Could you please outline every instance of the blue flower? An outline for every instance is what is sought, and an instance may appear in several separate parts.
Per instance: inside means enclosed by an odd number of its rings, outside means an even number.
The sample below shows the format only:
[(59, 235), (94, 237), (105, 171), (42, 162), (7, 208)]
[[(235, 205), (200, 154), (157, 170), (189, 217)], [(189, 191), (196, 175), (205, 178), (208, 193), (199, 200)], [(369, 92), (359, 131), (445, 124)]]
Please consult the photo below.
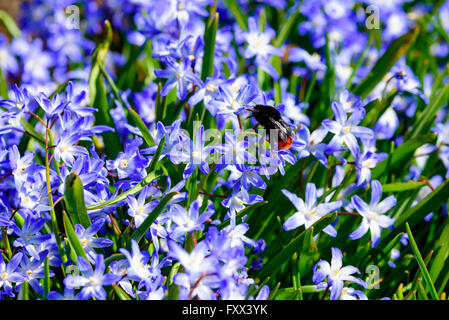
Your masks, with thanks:
[(35, 98), (25, 89), (21, 90), (17, 85), (14, 85), (12, 89), (16, 98), (15, 101), (11, 100), (0, 100), (0, 106), (6, 108), (6, 111), (0, 110), (0, 118), (5, 120), (7, 123), (0, 128), (0, 134), (4, 134), (9, 132), (12, 130), (24, 131), (23, 126), (20, 121), (24, 117), (27, 112), (31, 111), (30, 109), (32, 102)]
[(214, 146), (214, 151), (221, 154), (220, 159), (217, 160), (216, 165), (215, 171), (220, 171), (230, 165), (236, 164), (241, 166), (247, 163), (256, 163), (257, 159), (249, 152), (247, 150), (249, 143), (246, 139), (242, 139), (238, 141), (235, 135), (225, 131), (224, 137), (226, 142), (225, 144), (219, 144)]
[(181, 236), (187, 233), (190, 233), (196, 230), (200, 231), (204, 229), (204, 224), (215, 212), (213, 203), (209, 201), (207, 208), (200, 216), (199, 212), (200, 208), (200, 203), (196, 200), (191, 203), (188, 211), (181, 206), (176, 204), (171, 207), (169, 216), (176, 225), (170, 235), (171, 239), (177, 239)]
[(181, 296), (185, 295), (185, 298), (193, 299), (196, 295), (201, 299), (214, 299), (215, 297), (211, 287), (216, 287), (220, 279), (216, 275), (216, 270), (218, 266), (218, 260), (212, 255), (210, 255), (207, 245), (203, 241), (197, 244), (190, 253), (189, 253), (173, 241), (168, 242), (169, 250), (169, 256), (179, 261), (184, 268), (186, 273), (177, 273), (173, 279), (174, 283), (181, 287), (187, 294), (180, 292)]
[(238, 79), (226, 81), (219, 86), (219, 93), (220, 91), (219, 99), (216, 99), (210, 102), (211, 106), (216, 109), (216, 113), (219, 115), (228, 115), (237, 114), (243, 110), (245, 106), (254, 99), (257, 95), (256, 88), (250, 84), (246, 84), (246, 80), (242, 78), (236, 78)]
[(364, 281), (351, 275), (354, 274), (360, 274), (360, 271), (355, 266), (347, 266), (343, 267), (342, 261), (343, 255), (339, 248), (332, 248), (332, 258), (331, 263), (323, 260), (316, 264), (313, 269), (313, 282), (317, 283), (321, 282), (327, 278), (327, 282), (317, 286), (321, 288), (327, 286), (330, 288), (330, 299), (335, 300), (339, 298), (343, 290), (345, 281), (356, 283), (365, 288), (368, 287)]
[(77, 94), (75, 94), (75, 90), (72, 81), (69, 81), (67, 87), (67, 105), (66, 109), (72, 111), (78, 115), (78, 116), (83, 117), (91, 115), (92, 113), (97, 111), (97, 109), (90, 107), (88, 107), (84, 106), (83, 102), (86, 98), (86, 91), (82, 90)]
[(204, 126), (200, 125), (195, 135), (194, 141), (190, 140), (185, 142), (182, 146), (182, 152), (175, 158), (171, 157), (176, 163), (183, 162), (187, 162), (187, 164), (183, 174), (183, 178), (184, 180), (191, 176), (194, 170), (198, 167), (204, 175), (209, 173), (209, 165), (207, 159), (214, 147), (209, 146), (205, 146), (205, 137)]
[(349, 148), (353, 155), (359, 154), (359, 148), (356, 137), (363, 139), (372, 139), (374, 135), (371, 129), (359, 126), (357, 126), (364, 117), (366, 112), (365, 109), (359, 109), (353, 112), (349, 119), (345, 110), (340, 102), (332, 102), (332, 109), (336, 120), (325, 119), (322, 123), (324, 127), (334, 134), (334, 136), (330, 144), (342, 145), (344, 142), (348, 148)]
[[(27, 281), (30, 285), (39, 295), (43, 295), (43, 289), (42, 285), (38, 279), (42, 279), (45, 278), (44, 266), (43, 264), (48, 252), (47, 251), (43, 251), (39, 253), (39, 259), (30, 259), (25, 255), (22, 260), (22, 263), (17, 271), (25, 277), (24, 281)], [(52, 277), (54, 276), (54, 272), (50, 270), (49, 272), (49, 276)]]
[(302, 145), (295, 145), (292, 147), (299, 149), (298, 158), (303, 158), (307, 157), (311, 154), (315, 157), (326, 167), (328, 166), (327, 158), (324, 152), (325, 152), (327, 148), (326, 144), (321, 143), (326, 136), (328, 132), (325, 128), (320, 128), (310, 133), (309, 129), (305, 126), (301, 126), (298, 130), (297, 135), (298, 140)]
[[(292, 230), (304, 225), (306, 229), (308, 228), (321, 218), (330, 212), (338, 210), (343, 205), (340, 200), (332, 202), (318, 204), (317, 199), (316, 186), (312, 183), (307, 183), (305, 194), (305, 201), (294, 194), (285, 189), (281, 190), (284, 194), (292, 203), (295, 207), (297, 211), (284, 222), (283, 226), (286, 231)], [(333, 226), (329, 225), (323, 231), (334, 237), (336, 236), (337, 232)]]
[(95, 261), (95, 271), (86, 259), (82, 257), (77, 257), (77, 265), (82, 275), (78, 276), (69, 275), (64, 279), (64, 283), (68, 289), (75, 289), (79, 287), (83, 287), (77, 296), (81, 300), (87, 300), (93, 297), (100, 300), (106, 299), (106, 292), (103, 287), (113, 284), (119, 281), (121, 277), (111, 273), (104, 274), (105, 269), (104, 258), (102, 254), (97, 254)]
[(64, 294), (62, 294), (56, 291), (52, 291), (47, 294), (47, 299), (50, 300), (78, 300), (77, 295), (76, 296), (73, 289), (68, 289), (67, 287), (65, 288), (64, 289)]
[(231, 219), (231, 224), (235, 224), (235, 214), (245, 208), (245, 205), (252, 204), (258, 202), (263, 201), (263, 198), (259, 195), (249, 194), (244, 188), (239, 191), (239, 187), (237, 184), (233, 189), (232, 195), (227, 198), (221, 202), (224, 207), (229, 208), (229, 215)]
[(170, 15), (173, 19), (177, 19), (182, 27), (183, 26), (186, 25), (189, 20), (190, 16), (197, 17), (206, 17), (210, 14), (204, 7), (211, 1), (203, 0), (175, 0), (173, 6), (169, 6), (172, 11)]
[(347, 113), (351, 113), (358, 110), (358, 109), (362, 108), (361, 102), (359, 98), (355, 95), (350, 93), (348, 89), (343, 89), (340, 93), (339, 97), (339, 101), (341, 104), (343, 108)]
[(201, 85), (202, 83), (201, 79), (191, 70), (190, 60), (187, 56), (183, 58), (179, 65), (172, 57), (167, 57), (165, 61), (167, 68), (163, 70), (159, 69), (155, 69), (154, 72), (157, 77), (163, 78), (167, 79), (161, 91), (161, 96), (166, 96), (172, 89), (176, 87), (177, 91), (176, 96), (181, 101), (187, 99), (187, 90), (190, 83), (194, 84)]
[(28, 180), (29, 176), (36, 170), (41, 167), (34, 163), (35, 153), (28, 150), (22, 158), (16, 145), (13, 145), (9, 152), (9, 160), (16, 186), (16, 187), (20, 188), (21, 185)]
[(96, 251), (92, 248), (102, 248), (110, 246), (113, 244), (113, 241), (109, 239), (101, 237), (97, 237), (95, 236), (104, 224), (105, 220), (103, 219), (98, 219), (86, 229), (82, 225), (78, 224), (75, 225), (75, 232), (86, 254), (89, 261), (94, 264), (95, 263)]
[(134, 195), (127, 195), (126, 202), (128, 206), (128, 214), (132, 217), (137, 228), (141, 225), (150, 212), (152, 212), (159, 202), (160, 201), (154, 201), (147, 203), (145, 203), (149, 195), (150, 189), (147, 185), (141, 191), (137, 199), (136, 199)]
[(209, 273), (214, 272), (216, 266), (215, 259), (209, 254), (209, 250), (204, 242), (201, 242), (196, 245), (190, 253), (186, 251), (176, 243), (173, 241), (169, 241), (168, 245), (170, 249), (169, 256), (179, 261), (184, 267), (186, 272), (191, 275), (195, 276), (199, 276), (203, 273)]
[(255, 60), (256, 64), (273, 77), (274, 80), (277, 80), (279, 76), (276, 70), (269, 62), (270, 57), (274, 55), (279, 56), (283, 56), (283, 51), (279, 48), (270, 45), (271, 40), (275, 37), (275, 33), (273, 29), (267, 27), (264, 32), (260, 32), (256, 20), (252, 17), (248, 17), (248, 25), (249, 31), (242, 31), (242, 37), (248, 44), (244, 52), (244, 58), (249, 59), (255, 56), (256, 58)]
[(211, 114), (214, 115), (217, 113), (214, 107), (210, 102), (217, 98), (219, 95), (219, 88), (221, 84), (222, 84), (224, 80), (220, 78), (212, 77), (206, 78), (205, 84), (202, 84), (200, 88), (196, 90), (194, 94), (189, 98), (188, 103), (193, 106), (197, 104), (202, 101)]
[(46, 95), (45, 94), (41, 92), (38, 96), (35, 97), (35, 99), (38, 103), (40, 107), (44, 110), (47, 117), (47, 118), (52, 120), (55, 117), (59, 115), (63, 112), (65, 108), (68, 104), (68, 102), (62, 101), (62, 100), (59, 94), (55, 94), (55, 96), (51, 99), (53, 100), (48, 99)]
[(369, 205), (366, 203), (357, 195), (352, 196), (351, 201), (352, 204), (357, 211), (363, 218), (362, 224), (349, 236), (352, 240), (359, 239), (370, 230), (371, 234), (372, 247), (375, 247), (379, 243), (381, 230), (383, 228), (388, 228), (392, 227), (395, 219), (394, 219), (384, 214), (396, 205), (396, 198), (392, 195), (381, 201), (380, 201), (382, 193), (382, 186), (380, 182), (376, 180), (371, 180), (371, 200)]
[(142, 138), (137, 138), (130, 142), (125, 145), (125, 152), (120, 152), (118, 156), (115, 160), (107, 160), (106, 165), (108, 170), (116, 170), (118, 174), (119, 179), (124, 179), (128, 177), (134, 180), (138, 180), (139, 181), (146, 176), (146, 172), (145, 168), (149, 165), (149, 160), (142, 156), (139, 148), (143, 142)]
[(288, 57), (289, 61), (293, 62), (297, 62), (301, 61), (305, 63), (308, 68), (313, 72), (318, 73), (322, 73), (326, 71), (326, 66), (323, 62), (321, 56), (316, 52), (311, 55), (305, 50), (301, 48), (296, 47), (288, 49)]
[(342, 290), (339, 300), (368, 300), (368, 299), (365, 294), (361, 291), (360, 290), (356, 290), (353, 288), (348, 287), (344, 287)]
[(14, 230), (18, 237), (13, 244), (16, 247), (24, 247), (27, 253), (34, 257), (35, 259), (39, 259), (39, 255), (34, 245), (38, 245), (50, 239), (52, 235), (48, 234), (40, 234), (39, 232), (43, 227), (47, 220), (42, 218), (32, 222), (32, 218), (30, 215), (25, 218), (24, 224), (21, 230), (15, 225), (13, 226)]
[(7, 294), (11, 297), (15, 296), (12, 290), (12, 283), (19, 283), (24, 281), (25, 277), (16, 270), (18, 266), (22, 259), (23, 255), (22, 253), (16, 253), (11, 259), (8, 264), (5, 263), (1, 254), (0, 257), (0, 288), (4, 287), (3, 288)]
[(369, 182), (371, 178), (371, 169), (375, 168), (379, 162), (387, 158), (388, 154), (384, 153), (375, 153), (375, 145), (376, 139), (375, 138), (367, 140), (362, 139), (363, 149), (363, 153), (359, 154), (355, 154), (355, 165), (357, 169), (357, 185), (360, 186), (364, 181)]
[(228, 180), (233, 183), (239, 183), (244, 189), (249, 190), (251, 186), (254, 186), (261, 189), (266, 189), (266, 184), (260, 175), (262, 170), (261, 171), (261, 167), (257, 167), (245, 165), (237, 165), (233, 166), (229, 166), (228, 169), (231, 173)]
[(54, 157), (58, 162), (62, 160), (72, 167), (75, 160), (75, 156), (88, 156), (88, 151), (83, 147), (76, 145), (83, 136), (83, 132), (75, 132), (67, 130), (64, 130), (62, 134), (58, 138), (54, 152)]
[(122, 248), (118, 250), (125, 256), (127, 260), (129, 265), (126, 272), (127, 276), (132, 280), (145, 282), (149, 281), (151, 275), (148, 264), (149, 260), (149, 252), (141, 251), (136, 241), (131, 239), (131, 252)]

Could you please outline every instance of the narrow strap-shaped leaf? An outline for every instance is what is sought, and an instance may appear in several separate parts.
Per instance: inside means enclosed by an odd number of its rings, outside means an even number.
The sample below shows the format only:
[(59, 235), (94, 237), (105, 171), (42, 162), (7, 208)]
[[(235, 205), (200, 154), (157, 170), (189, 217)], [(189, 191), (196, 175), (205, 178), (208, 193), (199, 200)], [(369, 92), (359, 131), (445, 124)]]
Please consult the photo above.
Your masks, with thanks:
[(358, 95), (364, 98), (369, 94), (384, 77), (390, 69), (391, 69), (398, 59), (404, 55), (410, 47), (416, 38), (419, 31), (419, 26), (415, 26), (412, 30), (396, 39), (392, 43), (385, 52), (379, 59), (371, 70), (365, 78), (361, 81), (357, 87), (353, 90), (354, 94)]
[(116, 285), (113, 284), (112, 286), (115, 293), (116, 293), (120, 300), (131, 300), (130, 296), (120, 287)]
[[(3, 73), (0, 66), (0, 96), (4, 99), (9, 99), (8, 88), (8, 82), (5, 77)], [(6, 111), (7, 109), (2, 106), (0, 106), (0, 110)]]
[(242, 12), (242, 8), (239, 5), (236, 0), (224, 0), (224, 2), (229, 10), (231, 11), (239, 26), (242, 30), (247, 30), (248, 28), (247, 23), (248, 19), (246, 15)]
[(438, 91), (435, 95), (431, 97), (429, 103), (421, 112), (417, 114), (416, 121), (411, 132), (408, 137), (413, 138), (428, 131), (432, 124), (435, 119), (435, 116), (439, 109), (445, 105), (446, 105), (449, 97), (449, 84), (446, 84), (443, 88)]
[(123, 254), (119, 253), (115, 253), (117, 254), (113, 254), (106, 258), (105, 259), (105, 267), (107, 268), (111, 263), (115, 261), (122, 260), (126, 259), (126, 258)]
[(403, 229), (404, 224), (406, 221), (412, 226), (416, 225), (418, 222), (423, 220), (426, 215), (432, 212), (440, 207), (443, 202), (447, 201), (449, 194), (449, 179), (446, 179), (445, 181), (416, 205), (408, 209), (402, 214), (398, 218), (395, 222), (394, 225), (396, 229)]
[(427, 143), (431, 143), (435, 140), (436, 136), (434, 133), (429, 133), (424, 135), (416, 137), (406, 141), (402, 144), (391, 154), (374, 168), (372, 172), (372, 179), (378, 179), (384, 176), (389, 172), (396, 169), (401, 167), (405, 163), (410, 160), (417, 148)]
[(407, 222), (405, 223), (406, 229), (406, 231), (409, 237), (410, 244), (414, 253), (416, 259), (423, 275), (423, 277), (430, 291), (431, 297), (435, 300), (439, 300), (439, 297), (437, 293), (429, 273), (423, 260), (413, 236), (409, 226)]
[[(267, 264), (261, 269), (257, 275), (257, 278), (264, 279), (268, 276), (273, 277), (275, 273), (279, 270), (282, 265), (290, 259), (291, 255), (301, 247), (303, 243), (305, 237), (306, 231), (304, 231), (294, 239), (290, 241), (288, 245), (283, 248), (277, 255), (270, 260), (268, 260)], [(315, 232), (318, 233), (331, 223), (337, 218), (337, 213), (332, 213), (323, 217), (319, 220), (313, 225)]]
[(293, 11), (293, 12), (282, 25), (277, 37), (276, 38), (274, 42), (274, 46), (279, 47), (284, 43), (287, 39), (291, 32), (298, 22), (298, 19), (300, 15), (300, 10), (298, 7), (297, 9)]
[(157, 149), (149, 165), (148, 169), (149, 171), (153, 171), (155, 169), (156, 163), (158, 163), (163, 150), (163, 148), (165, 144), (166, 137), (163, 137), (160, 141)]
[(6, 11), (2, 10), (0, 10), (0, 20), (5, 27), (6, 29), (13, 38), (17, 38), (21, 35), (21, 31), (14, 20)]
[[(102, 42), (99, 43), (92, 56), (92, 66), (89, 77), (89, 94), (91, 103), (94, 107), (98, 108), (98, 112), (95, 113), (95, 119), (97, 124), (104, 125), (114, 128), (115, 126), (114, 122), (109, 112), (111, 110), (107, 100), (107, 96), (103, 81), (103, 79), (100, 66), (104, 64), (105, 57), (109, 49), (113, 34), (110, 22), (105, 20), (105, 36)], [(120, 152), (120, 139), (118, 134), (116, 131), (112, 132), (108, 131), (103, 133), (104, 140), (107, 147), (106, 151), (111, 158), (115, 158)]]
[(148, 146), (152, 146), (156, 144), (152, 136), (144, 122), (138, 114), (134, 109), (128, 109), (128, 112), (130, 116), (135, 122), (137, 126), (140, 131), (145, 142), (146, 142)]
[(424, 186), (428, 183), (420, 181), (410, 181), (412, 182), (407, 182), (401, 183), (399, 182), (386, 184), (382, 185), (382, 191), (386, 193), (389, 192), (402, 192), (416, 189)]
[(153, 223), (162, 212), (168, 203), (178, 192), (171, 192), (173, 193), (169, 193), (163, 197), (159, 203), (153, 210), (146, 218), (133, 234), (131, 238), (131, 239), (136, 241), (139, 242), (144, 236)]
[(63, 216), (63, 222), (66, 233), (67, 234), (68, 240), (76, 255), (78, 257), (82, 256), (83, 257), (87, 260), (87, 256), (75, 232), (72, 224), (66, 212), (64, 210), (62, 214)]
[(449, 255), (449, 221), (446, 219), (444, 222), (444, 227), (443, 227), (438, 241), (435, 246), (437, 251), (435, 258), (432, 261), (429, 272), (432, 279), (437, 280), (440, 274)]
[(303, 243), (303, 246), (299, 260), (299, 268), (298, 273), (304, 276), (308, 274), (312, 267), (315, 262), (319, 259), (319, 255), (318, 248), (313, 238), (314, 232), (314, 227), (312, 226), (306, 230)]
[(125, 200), (128, 195), (133, 195), (139, 192), (145, 186), (149, 184), (153, 181), (159, 177), (159, 174), (153, 171), (148, 174), (142, 181), (132, 188), (125, 192), (112, 199), (94, 204), (86, 207), (87, 210), (97, 210), (107, 206), (110, 206)]
[(64, 198), (65, 202), (67, 211), (70, 217), (74, 224), (81, 224), (85, 228), (87, 228), (92, 224), (86, 210), (85, 202), (84, 197), (84, 188), (81, 180), (78, 175), (74, 172), (65, 178)]
[(215, 48), (216, 34), (218, 27), (219, 14), (215, 13), (213, 18), (209, 22), (206, 29), (204, 39), (205, 43), (201, 74), (201, 78), (204, 82), (206, 78), (212, 76), (214, 72), (214, 63)]

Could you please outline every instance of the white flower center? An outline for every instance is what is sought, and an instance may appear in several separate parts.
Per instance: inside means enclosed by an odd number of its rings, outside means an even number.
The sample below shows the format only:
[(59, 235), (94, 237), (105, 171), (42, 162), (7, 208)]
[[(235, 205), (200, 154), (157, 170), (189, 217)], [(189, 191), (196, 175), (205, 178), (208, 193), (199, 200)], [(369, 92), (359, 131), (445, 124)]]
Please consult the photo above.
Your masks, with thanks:
[(93, 286), (97, 285), (97, 279), (95, 277), (91, 277), (88, 279), (92, 287)]
[(218, 88), (219, 87), (212, 84), (208, 84), (206, 88), (208, 90), (206, 91), (212, 92), (216, 91)]

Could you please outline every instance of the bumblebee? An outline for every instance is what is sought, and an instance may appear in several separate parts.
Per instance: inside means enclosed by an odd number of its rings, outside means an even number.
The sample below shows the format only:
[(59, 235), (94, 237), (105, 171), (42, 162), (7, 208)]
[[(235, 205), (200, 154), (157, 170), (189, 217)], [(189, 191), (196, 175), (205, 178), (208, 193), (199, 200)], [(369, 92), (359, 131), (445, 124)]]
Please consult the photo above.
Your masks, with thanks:
[(279, 111), (274, 108), (270, 106), (264, 105), (256, 105), (252, 108), (246, 108), (246, 110), (251, 111), (252, 115), (259, 124), (264, 127), (267, 132), (267, 136), (269, 137), (269, 133), (271, 129), (275, 129), (278, 134), (278, 149), (289, 149), (293, 142), (293, 138), (294, 134), (292, 128), (283, 120)]

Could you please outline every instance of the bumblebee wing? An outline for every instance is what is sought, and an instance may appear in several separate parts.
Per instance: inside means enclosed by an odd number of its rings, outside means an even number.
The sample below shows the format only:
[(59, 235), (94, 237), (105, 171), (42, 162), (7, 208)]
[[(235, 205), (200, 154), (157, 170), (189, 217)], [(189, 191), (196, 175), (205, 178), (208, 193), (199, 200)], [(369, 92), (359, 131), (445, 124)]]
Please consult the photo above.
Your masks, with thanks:
[(276, 120), (271, 117), (270, 116), (270, 120), (273, 124), (273, 127), (277, 129), (278, 129), (278, 135), (280, 140), (284, 141), (289, 137), (293, 136), (293, 131), (289, 125), (285, 123), (282, 119)]

